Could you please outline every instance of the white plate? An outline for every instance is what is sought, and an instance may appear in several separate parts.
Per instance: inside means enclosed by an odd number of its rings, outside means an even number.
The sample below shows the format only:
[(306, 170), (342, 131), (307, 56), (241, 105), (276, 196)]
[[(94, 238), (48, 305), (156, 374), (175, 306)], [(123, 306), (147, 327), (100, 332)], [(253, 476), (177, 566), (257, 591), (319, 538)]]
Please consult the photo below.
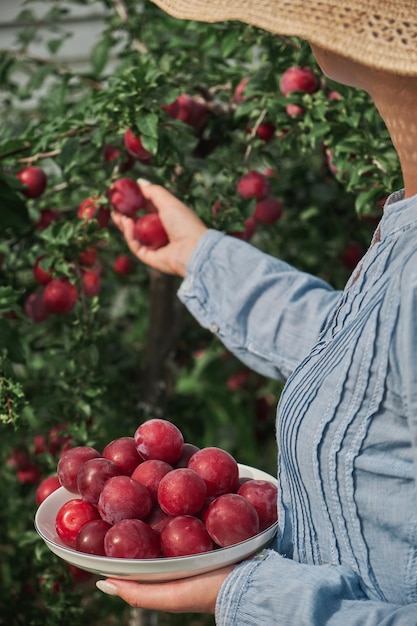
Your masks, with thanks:
[[(143, 559), (130, 559), (103, 557), (79, 552), (65, 546), (58, 536), (55, 529), (55, 520), (57, 512), (65, 502), (78, 496), (61, 487), (48, 496), (40, 505), (35, 515), (35, 527), (38, 533), (52, 552), (72, 565), (100, 576), (149, 582), (166, 581), (189, 577), (217, 569), (240, 561), (253, 555), (263, 548), (269, 545), (276, 533), (277, 527), (277, 522), (257, 535), (247, 540), (226, 548), (222, 548), (197, 555), (171, 558)], [(277, 480), (267, 473), (252, 467), (239, 464), (239, 475), (245, 477), (268, 480), (276, 484)]]

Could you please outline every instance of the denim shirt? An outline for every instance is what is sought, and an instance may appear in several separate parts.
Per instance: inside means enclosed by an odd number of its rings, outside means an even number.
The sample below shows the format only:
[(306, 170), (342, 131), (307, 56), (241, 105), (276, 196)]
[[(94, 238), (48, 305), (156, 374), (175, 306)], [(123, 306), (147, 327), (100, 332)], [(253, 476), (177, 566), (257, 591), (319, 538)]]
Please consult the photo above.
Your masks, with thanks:
[(307, 626), (336, 626), (417, 626), (417, 503), (416, 480), (417, 448), (417, 196), (405, 200), (400, 191), (389, 198), (369, 249), (342, 292), (237, 239), (209, 230), (200, 241), (191, 259), (178, 295), (202, 326), (209, 328), (235, 355), (253, 369), (265, 375), (287, 380), (277, 410), (278, 476), (279, 486), (279, 529), (274, 547), (236, 566), (221, 587), (216, 606), (216, 623), (220, 626), (288, 625)]

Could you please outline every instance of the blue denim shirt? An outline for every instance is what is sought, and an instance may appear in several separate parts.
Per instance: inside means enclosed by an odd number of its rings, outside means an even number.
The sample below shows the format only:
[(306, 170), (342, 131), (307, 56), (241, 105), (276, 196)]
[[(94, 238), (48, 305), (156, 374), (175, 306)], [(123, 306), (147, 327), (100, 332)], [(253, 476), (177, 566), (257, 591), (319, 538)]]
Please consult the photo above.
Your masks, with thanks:
[(257, 558), (240, 563), (226, 579), (217, 600), (216, 619), (219, 626), (289, 625), (304, 626), (408, 626), (417, 625), (417, 503), (416, 480), (417, 446), (417, 196), (404, 200), (401, 191), (390, 197), (369, 249), (341, 293), (317, 278), (301, 272), (239, 240), (211, 231), (202, 238), (190, 261), (187, 274), (178, 295), (203, 326), (212, 330), (232, 352), (250, 367), (267, 376), (287, 380), (277, 410), (279, 505), (279, 530), (274, 548), (263, 551)]

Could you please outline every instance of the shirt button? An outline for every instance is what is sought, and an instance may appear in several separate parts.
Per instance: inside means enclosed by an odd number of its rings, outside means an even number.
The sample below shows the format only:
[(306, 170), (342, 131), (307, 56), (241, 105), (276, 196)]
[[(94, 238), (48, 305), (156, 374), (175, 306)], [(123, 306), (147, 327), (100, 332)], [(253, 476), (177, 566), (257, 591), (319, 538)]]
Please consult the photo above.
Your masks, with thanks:
[(210, 331), (215, 334), (218, 333), (219, 329), (219, 327), (216, 323), (212, 323), (210, 327)]

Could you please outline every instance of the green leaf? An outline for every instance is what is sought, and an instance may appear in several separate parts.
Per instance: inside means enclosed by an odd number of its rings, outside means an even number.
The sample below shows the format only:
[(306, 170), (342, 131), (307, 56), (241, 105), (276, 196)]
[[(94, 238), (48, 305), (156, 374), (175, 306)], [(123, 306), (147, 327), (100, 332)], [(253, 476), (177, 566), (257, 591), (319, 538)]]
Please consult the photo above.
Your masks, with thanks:
[(158, 116), (154, 113), (149, 113), (140, 117), (137, 122), (137, 125), (141, 134), (142, 143), (145, 148), (146, 149), (153, 154), (156, 154), (158, 145), (158, 128), (159, 120)]
[(30, 80), (27, 85), (27, 88), (32, 92), (40, 88), (44, 83), (47, 77), (54, 73), (55, 69), (54, 64), (46, 64), (39, 67), (36, 71), (32, 71), (31, 75)]
[(18, 300), (20, 296), (11, 286), (2, 286), (0, 289), (0, 311), (7, 312), (11, 310)]
[(93, 48), (91, 52), (91, 63), (95, 74), (100, 75), (103, 71), (107, 63), (109, 58), (109, 54), (111, 47), (111, 41), (107, 36), (97, 43)]
[(12, 138), (3, 142), (0, 146), (0, 159), (4, 158), (6, 155), (28, 148), (28, 143), (21, 138)]
[(18, 330), (9, 323), (7, 319), (0, 318), (0, 344), (7, 353), (10, 361), (17, 363), (24, 363), (25, 359), (23, 346), (21, 340)]
[(239, 38), (239, 33), (233, 30), (227, 34), (221, 41), (221, 48), (222, 54), (225, 58), (229, 57), (231, 53), (235, 50), (238, 44)]
[(355, 205), (356, 210), (359, 215), (363, 215), (369, 212), (373, 207), (380, 196), (381, 192), (380, 188), (376, 187), (372, 187), (366, 191), (359, 194), (356, 200)]
[(18, 196), (20, 195), (12, 189), (0, 177), (0, 233), (5, 233), (11, 230), (17, 233), (20, 233), (28, 229), (28, 228), (31, 223), (25, 202)]
[(49, 51), (53, 54), (55, 54), (59, 50), (65, 40), (62, 38), (56, 38), (48, 41), (47, 44)]
[(158, 135), (158, 126), (159, 120), (158, 116), (154, 113), (150, 113), (141, 115), (137, 122), (138, 127), (140, 131), (143, 135), (157, 139)]

